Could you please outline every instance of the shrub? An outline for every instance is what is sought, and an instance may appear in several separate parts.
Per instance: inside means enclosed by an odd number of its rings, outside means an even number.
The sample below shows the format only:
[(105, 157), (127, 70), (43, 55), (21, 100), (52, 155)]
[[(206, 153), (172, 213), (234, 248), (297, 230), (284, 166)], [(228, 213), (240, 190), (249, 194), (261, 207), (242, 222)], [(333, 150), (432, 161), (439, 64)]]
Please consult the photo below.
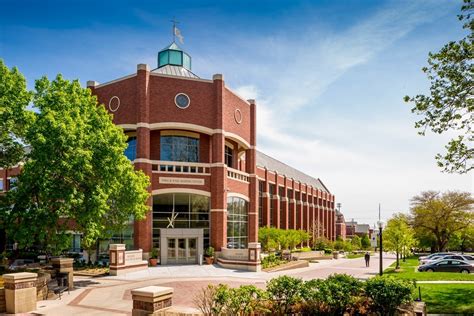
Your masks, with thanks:
[(270, 310), (266, 309), (264, 305), (266, 297), (266, 292), (252, 285), (244, 285), (237, 288), (230, 289), (230, 295), (228, 305), (225, 309), (226, 315), (250, 315), (256, 312), (261, 313), (270, 312)]
[(285, 262), (285, 261), (281, 259), (277, 256), (274, 254), (270, 254), (262, 259), (261, 264), (262, 264), (262, 268), (265, 269), (280, 265), (281, 264)]
[(324, 249), (324, 253), (327, 254), (332, 254), (333, 250), (329, 248), (325, 248), (327, 249)]
[(301, 279), (291, 277), (285, 275), (272, 279), (267, 282), (267, 291), (269, 299), (273, 300), (272, 312), (278, 314), (286, 315), (291, 313), (292, 306), (300, 302), (302, 298), (303, 282)]
[(342, 315), (354, 303), (356, 298), (360, 296), (363, 288), (362, 283), (350, 275), (342, 274), (335, 274), (330, 276), (319, 284), (319, 298), (321, 302), (327, 309), (331, 313), (338, 315)]
[(383, 315), (394, 315), (397, 307), (412, 300), (412, 293), (415, 287), (415, 282), (410, 280), (396, 279), (392, 277), (381, 276), (377, 276), (366, 281), (365, 288), (366, 295), (372, 300), (373, 310), (379, 312)]
[(215, 251), (213, 247), (208, 247), (205, 252), (205, 255), (208, 257), (214, 257)]

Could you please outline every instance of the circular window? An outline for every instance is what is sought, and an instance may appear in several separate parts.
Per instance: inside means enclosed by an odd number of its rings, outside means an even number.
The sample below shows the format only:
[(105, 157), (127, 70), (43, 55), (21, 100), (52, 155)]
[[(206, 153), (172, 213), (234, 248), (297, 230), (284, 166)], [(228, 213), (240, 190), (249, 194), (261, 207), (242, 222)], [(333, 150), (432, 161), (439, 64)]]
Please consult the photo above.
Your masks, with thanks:
[(238, 109), (236, 109), (234, 113), (234, 118), (236, 122), (236, 123), (241, 124), (242, 120), (242, 114), (240, 110)]
[(117, 111), (120, 106), (120, 100), (117, 96), (113, 96), (109, 101), (109, 109), (112, 113), (113, 112)]
[(182, 109), (183, 109), (187, 108), (190, 104), (190, 100), (188, 96), (187, 95), (183, 93), (180, 93), (175, 96), (175, 102), (176, 106)]

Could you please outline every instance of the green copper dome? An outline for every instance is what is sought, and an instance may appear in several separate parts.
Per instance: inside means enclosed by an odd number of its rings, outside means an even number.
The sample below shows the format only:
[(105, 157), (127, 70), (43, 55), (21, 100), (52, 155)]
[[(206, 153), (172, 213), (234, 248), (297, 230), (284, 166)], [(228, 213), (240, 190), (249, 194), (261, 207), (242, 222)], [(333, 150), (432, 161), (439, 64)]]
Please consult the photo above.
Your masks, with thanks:
[(173, 42), (158, 53), (158, 69), (167, 65), (179, 66), (191, 71), (191, 57), (186, 53), (174, 42)]

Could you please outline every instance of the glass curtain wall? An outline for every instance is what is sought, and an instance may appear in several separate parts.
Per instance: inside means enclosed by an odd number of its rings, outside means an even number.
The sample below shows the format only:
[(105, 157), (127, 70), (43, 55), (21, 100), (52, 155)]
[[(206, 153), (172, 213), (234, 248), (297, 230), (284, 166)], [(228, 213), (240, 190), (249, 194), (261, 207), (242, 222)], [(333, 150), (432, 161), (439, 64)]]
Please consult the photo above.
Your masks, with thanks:
[(247, 248), (248, 240), (248, 202), (241, 198), (237, 197), (228, 197), (227, 202), (227, 248), (232, 249), (243, 249)]
[[(210, 219), (209, 215), (210, 207), (210, 201), (209, 197), (200, 195), (184, 193), (171, 193), (169, 194), (154, 195), (153, 200), (153, 247), (160, 248), (160, 228), (201, 228), (203, 229), (203, 235), (204, 249), (210, 246)], [(173, 222), (173, 227), (171, 227), (170, 222)]]

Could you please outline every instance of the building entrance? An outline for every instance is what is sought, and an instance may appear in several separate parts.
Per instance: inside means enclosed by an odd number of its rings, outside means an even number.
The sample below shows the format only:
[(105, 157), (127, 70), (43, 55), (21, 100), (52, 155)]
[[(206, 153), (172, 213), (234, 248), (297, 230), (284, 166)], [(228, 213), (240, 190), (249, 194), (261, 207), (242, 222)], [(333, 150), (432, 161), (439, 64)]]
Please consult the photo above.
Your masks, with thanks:
[(167, 238), (168, 247), (168, 257), (167, 259), (169, 264), (194, 264), (198, 263), (197, 238)]
[(160, 243), (162, 247), (160, 249), (160, 261), (162, 265), (173, 264), (195, 264), (199, 263), (199, 258), (203, 255), (204, 249), (204, 244), (203, 229), (160, 229)]

